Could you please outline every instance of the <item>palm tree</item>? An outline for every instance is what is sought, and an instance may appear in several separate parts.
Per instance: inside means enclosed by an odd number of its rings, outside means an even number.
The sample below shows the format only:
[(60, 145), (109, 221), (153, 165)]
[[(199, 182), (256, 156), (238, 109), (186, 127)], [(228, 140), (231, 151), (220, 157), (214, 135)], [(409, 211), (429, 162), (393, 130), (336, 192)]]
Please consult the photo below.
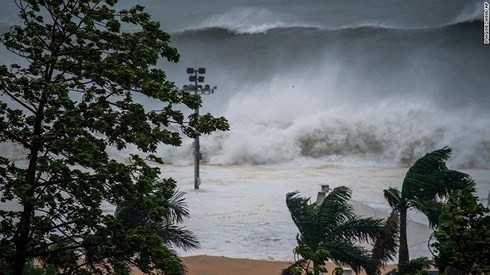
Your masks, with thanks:
[(287, 193), (286, 198), (286, 204), (299, 231), (297, 238), (298, 245), (294, 251), (303, 258), (294, 263), (288, 270), (284, 270), (282, 274), (292, 274), (301, 272), (300, 268), (311, 275), (309, 264), (313, 262), (313, 274), (317, 274), (321, 271), (325, 272), (324, 263), (328, 258), (338, 264), (348, 265), (357, 273), (362, 269), (366, 270), (368, 274), (378, 274), (378, 262), (386, 259), (386, 254), (379, 259), (373, 260), (372, 254), (360, 244), (372, 241), (374, 242), (383, 235), (384, 229), (382, 220), (371, 218), (360, 218), (355, 215), (351, 206), (347, 203), (351, 196), (351, 189), (341, 186), (333, 189), (320, 204), (310, 203), (310, 199), (297, 196), (297, 192)]
[(190, 216), (188, 208), (184, 198), (185, 192), (180, 191), (176, 191), (168, 202), (167, 212), (166, 210), (164, 221), (160, 223), (152, 223), (148, 217), (147, 214), (134, 208), (127, 206), (118, 207), (116, 211), (115, 215), (123, 224), (127, 228), (133, 228), (144, 225), (153, 229), (165, 242), (168, 246), (183, 248), (185, 251), (199, 247), (199, 242), (192, 232), (181, 226), (176, 225), (180, 223)]
[(446, 166), (446, 162), (451, 153), (451, 148), (446, 147), (431, 152), (416, 161), (413, 166), (409, 169), (403, 181), (401, 190), (391, 187), (384, 190), (384, 195), (394, 212), (399, 213), (400, 219), (400, 230), (399, 263), (409, 262), (409, 257), (407, 237), (407, 211), (410, 209), (415, 209), (425, 214), (429, 221), (429, 225), (433, 227), (437, 226), (440, 209), (443, 203), (443, 199), (451, 190), (461, 189), (470, 184), (473, 184), (473, 180), (466, 174), (453, 170), (449, 170)]
[[(149, 228), (159, 236), (168, 247), (177, 247), (185, 250), (185, 251), (199, 247), (199, 242), (193, 233), (184, 227), (176, 224), (182, 223), (184, 219), (189, 218), (189, 210), (184, 198), (185, 192), (179, 191), (175, 191), (175, 192), (169, 201), (163, 222), (157, 223), (153, 222), (146, 213), (129, 206), (120, 206), (116, 209), (115, 216), (123, 225), (127, 229), (133, 229), (141, 226)], [(180, 261), (174, 250), (169, 249), (172, 257), (175, 260), (180, 262), (181, 272), (182, 274), (187, 273), (185, 267)]]

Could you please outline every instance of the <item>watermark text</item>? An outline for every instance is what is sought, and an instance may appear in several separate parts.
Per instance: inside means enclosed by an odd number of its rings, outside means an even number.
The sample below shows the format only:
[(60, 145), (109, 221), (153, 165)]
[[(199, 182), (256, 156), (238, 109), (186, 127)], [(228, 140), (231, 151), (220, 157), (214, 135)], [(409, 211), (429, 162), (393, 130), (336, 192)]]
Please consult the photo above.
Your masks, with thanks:
[(483, 36), (484, 44), (490, 44), (490, 30), (489, 24), (490, 18), (489, 20), (490, 11), (489, 2), (485, 1), (483, 6), (484, 10), (483, 18), (484, 20), (484, 31)]

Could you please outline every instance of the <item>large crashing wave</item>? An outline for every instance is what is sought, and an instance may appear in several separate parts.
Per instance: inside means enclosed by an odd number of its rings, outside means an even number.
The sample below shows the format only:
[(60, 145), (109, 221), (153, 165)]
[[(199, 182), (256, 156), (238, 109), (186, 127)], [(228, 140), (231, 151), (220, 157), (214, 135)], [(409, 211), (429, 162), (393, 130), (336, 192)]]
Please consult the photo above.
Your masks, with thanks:
[[(176, 34), (176, 43), (184, 58), (183, 62), (197, 60), (214, 70), (208, 75), (221, 86), (219, 92), (211, 98), (203, 99), (209, 102), (205, 109), (224, 114), (231, 121), (232, 131), (204, 138), (202, 144), (207, 162), (219, 164), (251, 164), (349, 162), (408, 164), (431, 150), (447, 146), (454, 148), (453, 162), (460, 167), (490, 167), (490, 97), (487, 93), (490, 80), (483, 76), (490, 61), (488, 51), (481, 41), (481, 21), (471, 19), (451, 24), (427, 29), (400, 29), (369, 25), (353, 26), (333, 30), (314, 27), (296, 26), (275, 28), (259, 33), (238, 33), (233, 29), (213, 28), (189, 30)], [(191, 160), (192, 148), (190, 139), (182, 155), (175, 152), (162, 152), (170, 161)]]
[[(237, 97), (230, 102), (229, 108), (225, 114), (231, 121), (232, 131), (203, 138), (201, 143), (205, 162), (215, 164), (278, 164), (291, 163), (296, 165), (333, 164), (405, 165), (410, 164), (425, 153), (444, 146), (450, 146), (455, 150), (451, 162), (458, 167), (489, 167), (490, 153), (490, 132), (488, 116), (478, 118), (478, 114), (464, 111), (449, 112), (423, 102), (400, 102), (394, 99), (362, 106), (346, 104), (335, 105), (336, 99), (329, 103), (325, 99), (313, 98), (309, 99), (293, 97), (294, 92), (282, 90), (265, 96), (254, 94)], [(189, 160), (192, 153), (192, 142), (188, 141), (182, 154), (173, 155), (170, 161)], [(291, 96), (286, 98), (285, 93)]]
[(434, 29), (472, 22), (478, 21), (482, 21), (482, 14), (483, 4), (479, 3), (473, 4), (469, 3), (455, 18), (439, 25), (424, 26), (401, 24), (393, 21), (373, 20), (363, 20), (346, 24), (335, 23), (332, 27), (328, 24), (316, 24), (303, 19), (293, 17), (289, 14), (274, 12), (268, 9), (262, 8), (239, 8), (233, 9), (223, 14), (213, 15), (198, 23), (177, 32), (177, 33), (193, 32), (191, 33), (202, 32), (214, 32), (225, 31), (234, 34), (242, 35), (249, 34), (262, 34), (272, 30), (298, 28), (313, 28), (321, 30), (335, 31), (349, 29), (383, 29), (406, 30), (411, 30)]

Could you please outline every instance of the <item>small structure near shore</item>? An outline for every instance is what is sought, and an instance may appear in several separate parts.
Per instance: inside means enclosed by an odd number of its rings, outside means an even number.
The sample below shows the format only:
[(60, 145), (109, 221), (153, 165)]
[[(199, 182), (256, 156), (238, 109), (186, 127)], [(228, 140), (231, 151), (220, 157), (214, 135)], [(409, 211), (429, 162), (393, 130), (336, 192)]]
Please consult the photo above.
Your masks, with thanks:
[(321, 191), (318, 192), (317, 197), (316, 203), (319, 204), (321, 204), (325, 198), (327, 193), (329, 193), (331, 189), (330, 188), (328, 184), (322, 184), (321, 187)]

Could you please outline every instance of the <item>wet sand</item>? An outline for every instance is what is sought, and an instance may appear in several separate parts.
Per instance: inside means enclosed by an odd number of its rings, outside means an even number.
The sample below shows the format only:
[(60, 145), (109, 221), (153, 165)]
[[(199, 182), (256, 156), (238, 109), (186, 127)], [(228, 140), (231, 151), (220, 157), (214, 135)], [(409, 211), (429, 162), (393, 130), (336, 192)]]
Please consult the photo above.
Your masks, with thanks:
[[(242, 275), (267, 275), (280, 274), (283, 268), (287, 267), (289, 264), (288, 262), (244, 259), (231, 258), (220, 256), (210, 256), (202, 255), (200, 256), (191, 256), (182, 258), (185, 265), (186, 265), (190, 275), (235, 275), (233, 274)], [(336, 266), (332, 263), (328, 263), (327, 267), (329, 275)], [(394, 268), (394, 265), (387, 265), (382, 273), (384, 273)]]

